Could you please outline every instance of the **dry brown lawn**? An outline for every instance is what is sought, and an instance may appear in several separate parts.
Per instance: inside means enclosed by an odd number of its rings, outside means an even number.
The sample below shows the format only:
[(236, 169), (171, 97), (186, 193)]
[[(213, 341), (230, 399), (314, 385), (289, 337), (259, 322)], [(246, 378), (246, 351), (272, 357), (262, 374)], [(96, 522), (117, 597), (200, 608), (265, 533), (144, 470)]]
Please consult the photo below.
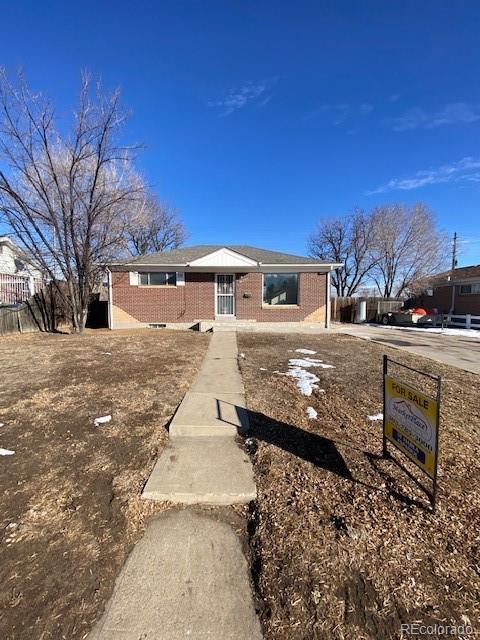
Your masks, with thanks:
[[(203, 333), (151, 331), (90, 332), (85, 335), (33, 335), (0, 339), (0, 368), (2, 375), (0, 400), (0, 447), (15, 451), (14, 455), (0, 457), (0, 639), (5, 640), (73, 640), (85, 637), (112, 591), (114, 580), (132, 545), (142, 534), (147, 516), (166, 506), (141, 501), (140, 492), (167, 437), (166, 426), (175, 408), (190, 384), (206, 351), (209, 337)], [(94, 418), (112, 415), (111, 422), (95, 427)]]
[[(480, 593), (480, 410), (479, 377), (426, 359), (347, 336), (239, 334), (239, 349), (246, 355), (241, 361), (249, 408), (253, 411), (251, 432), (260, 445), (254, 459), (259, 501), (252, 507), (250, 527), (253, 574), (258, 592), (264, 603), (262, 614), (266, 640), (384, 640), (400, 637), (400, 624), (418, 621), (460, 624), (470, 622), (479, 633)], [(381, 422), (370, 422), (366, 416), (382, 411), (382, 353), (444, 378), (440, 449), (438, 513), (432, 514), (426, 496), (393, 461), (381, 458)], [(309, 397), (301, 395), (293, 379), (274, 372), (287, 372), (289, 358), (302, 357), (293, 350), (307, 347), (335, 369), (313, 370), (320, 378), (319, 388)], [(316, 419), (307, 418), (306, 407), (311, 406), (319, 413)], [(405, 466), (422, 478), (409, 463)]]

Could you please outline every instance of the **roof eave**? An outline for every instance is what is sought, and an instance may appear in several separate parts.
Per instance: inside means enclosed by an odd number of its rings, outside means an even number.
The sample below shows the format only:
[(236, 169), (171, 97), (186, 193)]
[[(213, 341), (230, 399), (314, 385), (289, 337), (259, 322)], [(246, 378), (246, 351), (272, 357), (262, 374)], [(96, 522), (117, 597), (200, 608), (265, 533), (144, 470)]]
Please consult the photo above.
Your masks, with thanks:
[(129, 270), (138, 268), (173, 271), (178, 271), (183, 270), (192, 272), (231, 271), (262, 271), (266, 269), (292, 269), (300, 271), (323, 271), (327, 272), (332, 271), (343, 266), (343, 263), (258, 263), (258, 265), (232, 266), (219, 265), (199, 266), (191, 266), (190, 263), (154, 263), (140, 263), (136, 262), (128, 263), (123, 262), (121, 263), (109, 263), (106, 267), (122, 267)]

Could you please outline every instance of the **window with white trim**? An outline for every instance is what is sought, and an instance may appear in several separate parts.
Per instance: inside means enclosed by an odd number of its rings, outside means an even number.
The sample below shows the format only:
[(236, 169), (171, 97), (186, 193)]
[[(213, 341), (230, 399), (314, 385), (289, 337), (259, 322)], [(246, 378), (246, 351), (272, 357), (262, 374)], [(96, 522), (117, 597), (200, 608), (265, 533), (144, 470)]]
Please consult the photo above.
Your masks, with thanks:
[(263, 303), (266, 305), (298, 305), (298, 273), (265, 273), (263, 276)]
[(138, 277), (139, 281), (139, 285), (144, 286), (176, 286), (176, 272), (139, 272)]
[(460, 285), (460, 292), (459, 290), (460, 295), (480, 295), (480, 283), (478, 284), (477, 284)]

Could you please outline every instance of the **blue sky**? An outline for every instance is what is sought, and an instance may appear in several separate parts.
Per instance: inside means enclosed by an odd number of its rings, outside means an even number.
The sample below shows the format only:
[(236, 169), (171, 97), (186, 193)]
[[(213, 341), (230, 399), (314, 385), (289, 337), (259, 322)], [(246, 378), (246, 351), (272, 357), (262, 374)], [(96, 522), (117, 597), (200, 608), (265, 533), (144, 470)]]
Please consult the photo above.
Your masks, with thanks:
[(142, 170), (160, 196), (179, 207), (189, 229), (191, 243), (243, 243), (304, 254), (308, 235), (320, 217), (347, 213), (355, 204), (367, 208), (383, 202), (423, 200), (437, 212), (441, 226), (450, 233), (459, 232), (461, 243), (460, 264), (480, 263), (480, 3), (475, 0), (322, 1), (204, 0), (72, 2), (0, 0), (1, 21), (0, 62), (13, 72), (21, 64), (31, 85), (51, 95), (65, 117), (73, 104), (81, 68), (101, 76), (106, 88), (122, 87), (125, 105), (133, 112), (124, 134), (128, 140), (146, 144), (139, 161)]

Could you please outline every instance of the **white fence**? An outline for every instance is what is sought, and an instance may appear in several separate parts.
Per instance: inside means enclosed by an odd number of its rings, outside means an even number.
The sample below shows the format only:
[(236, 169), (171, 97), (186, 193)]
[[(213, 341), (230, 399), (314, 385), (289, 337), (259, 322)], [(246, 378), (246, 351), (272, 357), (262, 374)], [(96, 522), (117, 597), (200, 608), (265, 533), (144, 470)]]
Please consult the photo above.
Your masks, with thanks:
[(0, 273), (0, 303), (7, 304), (13, 304), (27, 300), (33, 295), (42, 289), (45, 283), (41, 278), (35, 278), (32, 276), (22, 276)]
[(467, 329), (480, 329), (480, 316), (475, 316), (470, 314), (462, 315), (451, 314), (443, 315), (443, 325), (448, 326), (459, 327)]

